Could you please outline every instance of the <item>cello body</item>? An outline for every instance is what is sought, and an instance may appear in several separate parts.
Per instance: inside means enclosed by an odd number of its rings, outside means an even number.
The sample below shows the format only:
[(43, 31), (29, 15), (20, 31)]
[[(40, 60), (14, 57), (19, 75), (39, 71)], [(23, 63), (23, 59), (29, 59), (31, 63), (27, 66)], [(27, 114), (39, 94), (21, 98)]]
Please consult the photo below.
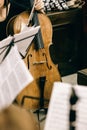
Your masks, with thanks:
[[(49, 19), (45, 14), (39, 13), (38, 12), (38, 17), (41, 28), (41, 32), (44, 45), (44, 48), (38, 49), (38, 51), (35, 47), (35, 43), (33, 42), (30, 46), (27, 54), (25, 58), (24, 57), (24, 61), (27, 67), (31, 73), (34, 79), (33, 82), (32, 82), (17, 96), (16, 100), (19, 105), (23, 105), (26, 109), (35, 109), (33, 110), (40, 108), (40, 104), (41, 90), (41, 88), (42, 90), (40, 81), (42, 78), (42, 84), (44, 84), (43, 92), (43, 96), (44, 104), (42, 104), (44, 108), (48, 108), (50, 98), (53, 86), (53, 83), (56, 82), (61, 81), (61, 77), (57, 67), (52, 61), (50, 56), (49, 49), (49, 48), (52, 43), (52, 25)], [(27, 24), (29, 15), (29, 13), (30, 12), (26, 11), (15, 17), (9, 21), (7, 28), (8, 32), (8, 34), (12, 34), (20, 33), (23, 26)]]

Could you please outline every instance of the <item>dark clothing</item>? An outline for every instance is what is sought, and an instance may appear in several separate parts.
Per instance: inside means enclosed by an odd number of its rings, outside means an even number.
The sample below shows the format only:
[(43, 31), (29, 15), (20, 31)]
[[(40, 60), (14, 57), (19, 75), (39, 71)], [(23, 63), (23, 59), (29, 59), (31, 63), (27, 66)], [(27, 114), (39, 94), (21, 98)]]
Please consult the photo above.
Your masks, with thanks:
[(25, 10), (30, 8), (30, 1), (28, 0), (10, 0), (10, 3), (15, 4), (13, 5), (18, 6), (24, 9), (25, 9)]
[(2, 40), (7, 37), (6, 32), (6, 28), (7, 24), (10, 19), (11, 18), (16, 15), (21, 13), (22, 12), (30, 8), (29, 5), (30, 5), (29, 0), (10, 0), (11, 5), (9, 13), (5, 21), (1, 22), (0, 23), (0, 40)]

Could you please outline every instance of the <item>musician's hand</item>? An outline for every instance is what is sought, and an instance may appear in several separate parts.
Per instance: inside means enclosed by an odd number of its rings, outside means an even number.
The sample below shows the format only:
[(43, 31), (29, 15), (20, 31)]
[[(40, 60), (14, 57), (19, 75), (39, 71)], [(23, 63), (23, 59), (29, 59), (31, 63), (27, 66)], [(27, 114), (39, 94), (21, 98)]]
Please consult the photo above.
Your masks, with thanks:
[(43, 0), (36, 0), (35, 9), (36, 10), (41, 12), (44, 13), (44, 4)]
[(4, 5), (4, 0), (0, 0), (0, 7), (1, 9)]

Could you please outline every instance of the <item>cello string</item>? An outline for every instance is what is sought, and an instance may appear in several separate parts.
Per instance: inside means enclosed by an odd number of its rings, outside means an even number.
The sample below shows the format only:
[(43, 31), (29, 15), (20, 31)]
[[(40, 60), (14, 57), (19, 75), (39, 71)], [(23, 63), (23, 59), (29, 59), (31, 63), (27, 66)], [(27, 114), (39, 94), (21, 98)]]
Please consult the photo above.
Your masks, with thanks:
[(30, 23), (32, 20), (34, 12), (36, 1), (37, 0), (34, 0), (34, 3), (29, 17), (28, 21), (28, 25), (27, 25), (29, 28)]
[[(39, 12), (45, 13), (44, 10), (44, 2), (40, 0), (38, 1), (34, 0), (34, 3), (32, 8), (31, 11), (28, 21), (28, 25), (26, 26), (29, 26), (31, 21), (32, 21), (33, 15), (34, 15), (35, 7), (38, 9), (35, 10), (41, 11)], [(39, 7), (37, 7), (37, 6), (38, 6)]]

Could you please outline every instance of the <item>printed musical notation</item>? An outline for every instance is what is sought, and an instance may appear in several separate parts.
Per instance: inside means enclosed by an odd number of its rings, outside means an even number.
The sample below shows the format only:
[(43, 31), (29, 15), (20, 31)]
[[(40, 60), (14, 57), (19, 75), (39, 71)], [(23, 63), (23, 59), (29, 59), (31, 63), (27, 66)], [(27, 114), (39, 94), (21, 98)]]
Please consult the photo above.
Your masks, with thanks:
[[(73, 129), (74, 130), (79, 130), (83, 129), (86, 130), (87, 128), (87, 87), (78, 85), (74, 85), (66, 83), (55, 82), (54, 85), (52, 93), (50, 102), (47, 116), (44, 130), (71, 130), (71, 124)], [(74, 119), (75, 119), (73, 123), (70, 122), (71, 103), (70, 102), (71, 95), (73, 94), (72, 91), (72, 87), (74, 90), (76, 95), (72, 95), (78, 98), (73, 98), (76, 99), (76, 102), (73, 103), (76, 103), (72, 105), (72, 109), (74, 113), (73, 118)], [(75, 116), (77, 117), (74, 117)]]
[(31, 81), (32, 83), (33, 78), (31, 74), (27, 68), (24, 62), (21, 58), (17, 49), (17, 46), (13, 46), (10, 51), (9, 53), (5, 59), (0, 65), (0, 110), (2, 110), (2, 109), (7, 107), (11, 104), (22, 89), (26, 87), (26, 85), (28, 85)]
[(9, 106), (14, 101), (16, 97), (27, 85), (33, 81), (33, 78), (31, 74), (27, 68), (24, 62), (21, 57), (20, 53), (24, 56), (26, 55), (27, 51), (27, 49), (30, 45), (35, 36), (36, 33), (37, 35), (39, 28), (40, 30), (40, 26), (35, 27), (33, 26), (29, 28), (25, 27), (27, 28), (20, 33), (13, 36), (9, 36), (5, 39), (1, 41), (0, 42), (0, 110), (1, 110)]

